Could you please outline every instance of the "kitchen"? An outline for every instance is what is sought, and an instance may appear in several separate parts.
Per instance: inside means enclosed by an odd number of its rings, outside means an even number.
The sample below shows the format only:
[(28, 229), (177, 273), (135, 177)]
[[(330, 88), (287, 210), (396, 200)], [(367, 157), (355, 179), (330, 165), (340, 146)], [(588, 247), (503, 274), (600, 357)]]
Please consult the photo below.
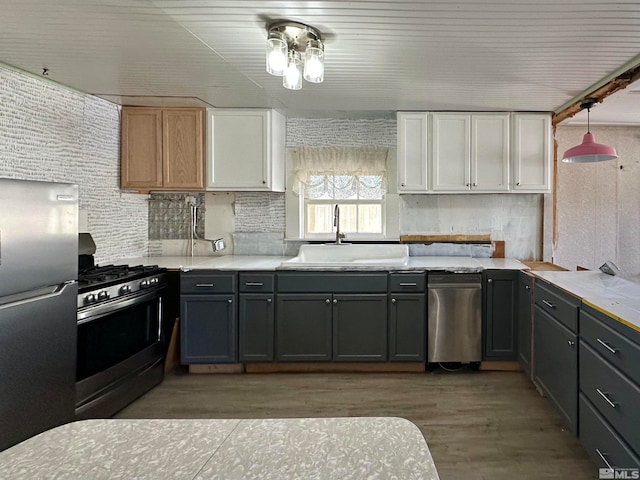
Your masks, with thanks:
[[(48, 54), (36, 59), (7, 49), (1, 59), (8, 64), (0, 70), (3, 152), (0, 170), (3, 177), (67, 181), (79, 184), (80, 228), (91, 233), (97, 245), (96, 262), (107, 264), (122, 258), (183, 254), (188, 243), (183, 226), (154, 223), (154, 197), (119, 190), (120, 140), (120, 113), (117, 105), (66, 87), (75, 83), (62, 68), (47, 62)], [(397, 202), (396, 234), (433, 233), (489, 234), (506, 243), (506, 257), (553, 261), (574, 271), (577, 265), (595, 270), (608, 258), (622, 267), (621, 276), (638, 281), (637, 235), (637, 166), (633, 154), (637, 142), (634, 127), (596, 127), (592, 129), (599, 141), (616, 147), (623, 161), (589, 165), (557, 164), (557, 229), (554, 235), (553, 202), (552, 194), (420, 195), (392, 195), (396, 180), (389, 178), (389, 201)], [(482, 105), (476, 95), (460, 95), (461, 103), (438, 106), (405, 100), (401, 107), (391, 108), (390, 96), (377, 91), (376, 109), (382, 113), (362, 113), (342, 94), (331, 105), (344, 104), (348, 114), (320, 110), (311, 115), (302, 113), (287, 115), (286, 140), (288, 149), (303, 145), (379, 146), (395, 149), (397, 132), (395, 110), (521, 111), (552, 111), (631, 60), (620, 55), (602, 60), (601, 67), (585, 66), (579, 75), (557, 80), (569, 93), (550, 99), (522, 94), (514, 107), (491, 98), (494, 103)], [(204, 231), (207, 238), (225, 237), (229, 246), (222, 252), (282, 254), (286, 234), (285, 194), (248, 192), (202, 193), (206, 207)], [(328, 43), (326, 84), (315, 86), (305, 85), (302, 92), (280, 93), (278, 84), (270, 87), (284, 105), (291, 103), (298, 112), (313, 110), (306, 101), (292, 96), (308, 90), (317, 95), (337, 76), (349, 74), (330, 70), (332, 44)], [(21, 9), (14, 5), (4, 9), (16, 24), (3, 30), (23, 28), (25, 32), (45, 25), (44, 12), (28, 11), (29, 1)], [(253, 96), (234, 98), (228, 88), (220, 87), (211, 103), (217, 107), (268, 107)], [(585, 130), (584, 124), (573, 127), (558, 126), (559, 156), (565, 148), (578, 144)], [(187, 76), (210, 62), (208, 48), (187, 62), (172, 58)], [(158, 87), (153, 96), (192, 97), (201, 95), (186, 92), (181, 88)], [(97, 77), (114, 78), (96, 58), (90, 71)], [(248, 23), (262, 42), (258, 53), (263, 56), (264, 30), (254, 19)], [(88, 30), (96, 24), (91, 12), (76, 11)], [(112, 85), (100, 84), (90, 91), (101, 94), (116, 92)], [(167, 33), (183, 29), (163, 16)], [(122, 95), (150, 96), (145, 89), (132, 89)], [(160, 80), (154, 72), (148, 72), (143, 82), (151, 84)], [(592, 119), (613, 99), (609, 99), (591, 112)], [(117, 36), (119, 19), (114, 18), (110, 35)], [(586, 197), (579, 195), (584, 187), (599, 194)], [(208, 254), (210, 247), (201, 243), (199, 253)], [(165, 48), (165, 56), (175, 55), (175, 48)], [(48, 75), (39, 75), (46, 65), (50, 70)], [(264, 69), (263, 58), (254, 70)], [(62, 38), (51, 36), (51, 42), (62, 42)], [(314, 21), (301, 13), (294, 16)], [(8, 65), (31, 71), (31, 75)], [(121, 28), (144, 27), (124, 24)], [(245, 76), (237, 84), (247, 83)], [(48, 77), (63, 85), (47, 81)]]

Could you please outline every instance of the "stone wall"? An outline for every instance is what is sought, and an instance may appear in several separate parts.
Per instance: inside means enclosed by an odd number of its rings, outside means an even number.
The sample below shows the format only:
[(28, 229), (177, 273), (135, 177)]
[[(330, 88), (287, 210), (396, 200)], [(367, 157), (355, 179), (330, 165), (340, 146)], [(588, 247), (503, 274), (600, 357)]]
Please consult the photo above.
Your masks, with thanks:
[(147, 197), (143, 195), (122, 194), (119, 189), (120, 112), (118, 106), (93, 96), (83, 94), (50, 81), (38, 78), (0, 64), (0, 177), (77, 183), (79, 187), (80, 229), (91, 233), (97, 245), (96, 262), (106, 263), (118, 258), (146, 255), (148, 246), (148, 212)]

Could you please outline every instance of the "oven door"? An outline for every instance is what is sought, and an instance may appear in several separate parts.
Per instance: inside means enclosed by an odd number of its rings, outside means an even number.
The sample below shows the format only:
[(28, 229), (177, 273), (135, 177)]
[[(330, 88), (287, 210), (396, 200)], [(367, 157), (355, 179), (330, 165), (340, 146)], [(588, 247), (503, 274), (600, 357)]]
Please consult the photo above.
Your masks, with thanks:
[[(159, 290), (147, 291), (125, 299), (118, 299), (78, 311), (76, 390), (76, 418), (89, 418), (93, 416), (109, 416), (134, 399), (115, 399), (114, 391), (136, 390), (137, 386), (131, 383), (142, 382), (141, 375), (152, 367), (162, 366), (163, 351), (162, 320), (162, 298)], [(92, 409), (96, 411), (92, 414), (87, 412)]]

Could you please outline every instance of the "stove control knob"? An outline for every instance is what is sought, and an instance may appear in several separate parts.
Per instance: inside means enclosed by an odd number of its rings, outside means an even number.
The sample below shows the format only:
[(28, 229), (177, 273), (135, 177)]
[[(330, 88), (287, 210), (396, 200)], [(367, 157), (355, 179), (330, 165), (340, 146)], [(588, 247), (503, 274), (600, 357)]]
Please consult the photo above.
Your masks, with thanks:
[(106, 300), (110, 298), (110, 294), (106, 291), (102, 291), (98, 293), (98, 299), (99, 301)]
[(149, 280), (150, 285), (151, 284), (158, 284), (159, 282), (158, 278), (156, 277), (154, 277)]
[(140, 287), (142, 288), (146, 288), (150, 286), (149, 281), (147, 280), (142, 280), (140, 283)]
[(123, 285), (119, 290), (120, 294), (123, 295), (128, 293), (132, 290), (131, 289), (129, 285)]
[(84, 299), (84, 303), (87, 304), (94, 303), (96, 300), (96, 296), (93, 294), (87, 294)]

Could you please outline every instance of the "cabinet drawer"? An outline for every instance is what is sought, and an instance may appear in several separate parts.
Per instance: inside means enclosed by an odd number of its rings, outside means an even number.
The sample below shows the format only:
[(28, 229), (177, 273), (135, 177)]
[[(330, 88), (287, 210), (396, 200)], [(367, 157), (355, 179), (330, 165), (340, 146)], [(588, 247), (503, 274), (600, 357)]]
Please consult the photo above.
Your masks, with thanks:
[(636, 455), (631, 449), (616, 433), (585, 396), (581, 393), (579, 401), (579, 405), (580, 441), (599, 468), (607, 468), (612, 467), (625, 468), (640, 467), (640, 461)]
[(240, 292), (274, 292), (275, 275), (270, 273), (266, 274), (260, 273), (239, 273), (239, 286)]
[(553, 286), (537, 281), (535, 287), (534, 292), (535, 304), (539, 306), (542, 310), (550, 314), (573, 332), (577, 332), (577, 325), (578, 313), (580, 302), (577, 298), (565, 293)]
[(338, 293), (387, 293), (387, 273), (341, 273), (309, 272), (293, 272), (291, 273), (282, 273), (278, 274), (278, 293), (323, 293), (327, 292)]
[(580, 390), (587, 397), (599, 412), (630, 445), (640, 448), (640, 431), (637, 427), (640, 423), (640, 410), (638, 406), (640, 402), (640, 388), (605, 361), (591, 348), (585, 342), (581, 341), (579, 354), (580, 360)]
[(204, 294), (211, 293), (234, 293), (236, 289), (236, 273), (221, 273), (217, 274), (205, 273), (194, 273), (190, 272), (181, 274), (181, 293), (200, 293)]
[[(580, 319), (580, 330), (581, 338), (585, 341), (604, 358), (621, 371), (637, 383), (640, 384), (640, 346), (606, 325), (594, 316), (582, 309), (581, 308)], [(630, 334), (635, 333), (630, 330)]]
[(409, 274), (391, 273), (389, 279), (391, 292), (397, 292), (401, 293), (404, 292), (416, 292), (420, 293), (425, 292), (426, 278), (426, 273), (416, 274)]

